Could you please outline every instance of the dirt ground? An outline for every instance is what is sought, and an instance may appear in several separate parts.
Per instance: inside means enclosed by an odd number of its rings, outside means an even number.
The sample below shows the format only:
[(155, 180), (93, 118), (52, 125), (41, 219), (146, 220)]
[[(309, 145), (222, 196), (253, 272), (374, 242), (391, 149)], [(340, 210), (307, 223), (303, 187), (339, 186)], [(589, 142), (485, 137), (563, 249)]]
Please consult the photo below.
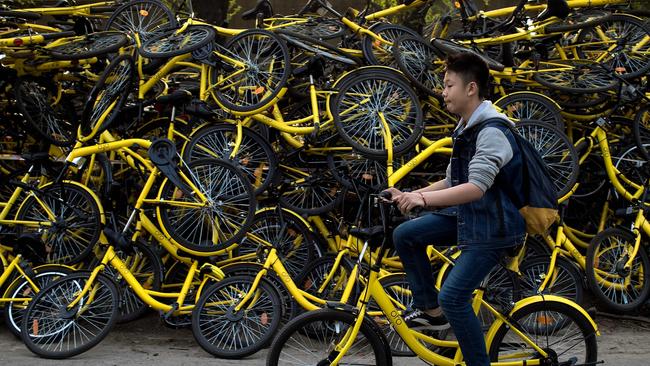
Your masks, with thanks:
[[(105, 365), (154, 365), (158, 366), (169, 365), (179, 366), (214, 365), (224, 366), (233, 365), (242, 366), (265, 365), (266, 350), (243, 360), (226, 360), (213, 358), (196, 343), (189, 329), (170, 329), (162, 325), (157, 317), (153, 314), (132, 323), (116, 326), (105, 340), (91, 350), (75, 358), (63, 361), (55, 361), (38, 359), (27, 350), (20, 340), (16, 339), (4, 326), (0, 326), (0, 365), (90, 365), (94, 366)], [(627, 366), (650, 366), (650, 320), (626, 320), (619, 318), (596, 316), (596, 321), (601, 331), (601, 336), (598, 341), (599, 359), (604, 360), (606, 365)], [(394, 357), (394, 365), (399, 366), (426, 365), (416, 358)]]

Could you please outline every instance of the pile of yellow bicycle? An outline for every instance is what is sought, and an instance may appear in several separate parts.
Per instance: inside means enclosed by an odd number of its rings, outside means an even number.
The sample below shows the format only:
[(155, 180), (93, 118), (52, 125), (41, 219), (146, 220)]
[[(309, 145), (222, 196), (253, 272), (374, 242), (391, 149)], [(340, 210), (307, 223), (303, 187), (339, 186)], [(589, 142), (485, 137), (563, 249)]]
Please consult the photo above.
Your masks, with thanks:
[[(324, 0), (309, 0), (297, 15), (276, 15), (268, 0), (262, 0), (243, 17), (256, 20), (254, 29), (235, 29), (207, 23), (194, 16), (190, 1), (118, 0), (48, 8), (0, 9), (0, 288), (6, 326), (41, 358), (71, 358), (98, 344), (116, 322), (132, 321), (154, 308), (169, 327), (190, 327), (200, 347), (219, 358), (244, 358), (271, 344), (267, 364), (391, 364), (392, 357), (415, 355), (435, 365), (457, 365), (463, 361), (458, 345), (447, 333), (409, 330), (401, 316), (413, 300), (401, 264), (389, 243), (397, 218), (376, 196), (384, 187), (417, 188), (441, 178), (448, 163), (456, 117), (446, 112), (441, 96), (445, 55), (454, 52), (475, 52), (485, 59), (491, 68), (494, 106), (516, 122), (516, 130), (536, 146), (549, 166), (561, 203), (561, 219), (546, 235), (532, 237), (487, 277), (471, 301), (484, 326), (489, 355), (499, 365), (589, 365), (597, 363), (596, 325), (585, 309), (585, 287), (593, 294), (599, 308), (620, 313), (638, 311), (650, 297), (650, 260), (647, 253), (650, 126), (650, 24), (643, 10), (633, 9), (627, 1), (565, 0), (531, 3), (524, 0), (509, 8), (480, 12), (470, 0), (460, 0), (423, 34), (385, 19), (398, 12), (427, 10), (433, 1), (413, 0), (373, 12), (372, 7), (340, 13)], [(429, 252), (439, 288), (460, 252), (452, 243), (434, 243)]]

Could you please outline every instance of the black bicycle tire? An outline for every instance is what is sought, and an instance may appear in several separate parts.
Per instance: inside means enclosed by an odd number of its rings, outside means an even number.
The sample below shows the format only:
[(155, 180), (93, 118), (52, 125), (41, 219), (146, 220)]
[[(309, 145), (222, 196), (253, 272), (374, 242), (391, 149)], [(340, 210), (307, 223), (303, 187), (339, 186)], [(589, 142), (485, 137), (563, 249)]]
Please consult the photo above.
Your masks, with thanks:
[[(610, 72), (604, 69), (597, 64), (590, 61), (578, 60), (569, 60), (571, 61), (554, 62), (566, 64), (572, 68), (564, 70), (555, 70), (551, 72), (536, 72), (533, 76), (534, 80), (545, 87), (571, 94), (590, 94), (610, 91), (615, 89), (618, 85), (619, 81), (612, 76)], [(576, 83), (580, 82), (579, 75), (586, 76), (600, 75), (603, 78), (608, 78), (608, 82), (603, 82), (597, 86), (587, 86), (579, 87), (574, 85), (568, 85), (548, 79), (548, 77), (554, 77), (563, 73), (567, 75), (566, 79)]]
[[(43, 78), (27, 77), (22, 77), (17, 79), (13, 86), (14, 96), (16, 99), (16, 106), (24, 118), (26, 123), (24, 124), (28, 131), (36, 135), (57, 146), (66, 147), (74, 144), (75, 134), (75, 128), (78, 122), (73, 108), (68, 105), (70, 101), (65, 98), (60, 99), (57, 108), (49, 104), (47, 100), (43, 101), (36, 100), (33, 93), (29, 93), (25, 96), (23, 87), (29, 83), (34, 83), (51, 93), (50, 97), (56, 97), (57, 93), (56, 86), (52, 84), (49, 80)], [(56, 127), (50, 124), (53, 117), (57, 120)], [(43, 125), (43, 122), (47, 122), (47, 126)], [(68, 125), (60, 125), (66, 123)]]
[[(164, 206), (158, 206), (157, 213), (160, 217), (161, 224), (169, 234), (181, 247), (192, 251), (199, 252), (206, 256), (220, 252), (243, 238), (252, 223), (256, 206), (256, 202), (251, 185), (240, 169), (227, 161), (219, 159), (199, 159), (187, 164), (187, 170), (191, 170), (196, 167), (209, 165), (218, 167), (229, 171), (228, 177), (221, 177), (222, 182), (235, 179), (240, 183), (239, 189), (243, 189), (243, 192), (215, 192), (225, 194), (238, 194), (234, 197), (226, 197), (229, 198), (235, 198), (239, 197), (247, 202), (246, 211), (246, 216), (242, 222), (237, 223), (238, 226), (235, 233), (230, 232), (230, 237), (226, 238), (218, 243), (207, 242), (203, 243), (197, 243), (182, 235), (181, 230), (187, 231), (188, 227), (184, 226), (186, 222), (185, 220), (181, 226), (178, 222), (171, 222), (170, 211), (171, 203)], [(174, 183), (167, 179), (162, 184), (160, 191), (160, 196), (169, 201), (169, 197), (173, 197), (176, 187)], [(220, 210), (225, 209), (224, 202), (218, 205)], [(212, 183), (210, 189), (218, 189)], [(199, 213), (204, 216), (199, 219), (204, 219), (207, 213)], [(219, 201), (225, 201), (221, 196)], [(195, 232), (200, 231), (195, 226)], [(223, 220), (223, 213), (219, 220)], [(220, 232), (219, 238), (224, 233)], [(203, 239), (203, 232), (200, 237)], [(211, 211), (211, 214), (217, 214)]]
[[(620, 13), (611, 14), (611, 18), (607, 22), (612, 23), (618, 21), (627, 22), (640, 29), (646, 34), (645, 37), (650, 37), (650, 24), (632, 15)], [(620, 76), (626, 79), (633, 79), (644, 75), (650, 71), (650, 58), (646, 57), (645, 65), (634, 72), (625, 72), (620, 74)], [(577, 56), (583, 59), (588, 59), (583, 50), (579, 45), (584, 42), (588, 34), (588, 27), (579, 33), (576, 42), (577, 46), (576, 51)], [(615, 55), (626, 54), (620, 50), (617, 50)], [(601, 61), (602, 63), (606, 63), (605, 61)]]
[[(270, 305), (274, 313), (267, 329), (259, 340), (251, 345), (236, 349), (222, 349), (214, 346), (205, 336), (201, 331), (199, 323), (200, 315), (210, 297), (211, 294), (233, 283), (238, 283), (253, 284), (254, 277), (246, 276), (234, 276), (225, 279), (214, 284), (204, 291), (196, 304), (192, 314), (192, 332), (198, 344), (207, 352), (217, 357), (228, 359), (238, 359), (255, 353), (267, 345), (271, 342), (279, 327), (282, 316), (282, 307), (279, 296), (274, 287), (265, 280), (261, 280), (256, 291), (263, 291), (269, 298)], [(244, 317), (254, 316), (252, 309), (247, 308)], [(229, 322), (234, 323), (238, 320), (228, 320)]]
[[(587, 317), (571, 306), (567, 304), (553, 300), (541, 300), (543, 301), (533, 302), (518, 309), (507, 318), (517, 325), (519, 319), (529, 313), (543, 310), (554, 311), (564, 314), (561, 317), (566, 320), (573, 319), (579, 328), (586, 342), (586, 363), (578, 359), (578, 364), (589, 364), (597, 362), (597, 352), (596, 331)], [(503, 322), (500, 327), (495, 332), (490, 345), (488, 354), (493, 362), (498, 361), (498, 353), (500, 344), (511, 327)], [(537, 339), (545, 339), (542, 336)]]
[(452, 54), (460, 52), (467, 52), (472, 53), (476, 55), (485, 61), (490, 69), (498, 71), (502, 71), (506, 68), (503, 64), (469, 47), (456, 43), (452, 41), (440, 38), (438, 38), (431, 41), (432, 46), (436, 48), (446, 55)]
[[(544, 275), (548, 273), (548, 268), (551, 259), (549, 255), (543, 255), (530, 258), (523, 261), (520, 265), (520, 271), (522, 275), (522, 291), (524, 296), (531, 296), (536, 295), (538, 290), (532, 285), (540, 285), (544, 279)], [(555, 265), (555, 270), (559, 278), (563, 273), (569, 279), (568, 284), (570, 287), (572, 284), (576, 294), (570, 297), (563, 295), (564, 292), (559, 292), (549, 286), (543, 292), (544, 295), (549, 294), (567, 298), (578, 304), (583, 304), (584, 295), (583, 282), (583, 277), (569, 260), (558, 255)], [(543, 266), (543, 270), (538, 272), (539, 276), (535, 278), (535, 274), (532, 269), (534, 266)], [(525, 283), (527, 286), (523, 288)]]
[[(304, 23), (298, 23), (294, 25), (284, 26), (281, 24), (273, 24), (274, 31), (286, 30), (321, 40), (329, 40), (341, 37), (347, 32), (347, 28), (339, 19), (333, 18), (328, 18), (317, 16), (312, 17), (306, 17), (307, 21)], [(330, 27), (336, 26), (339, 30), (327, 34), (310, 32), (304, 32), (305, 25), (310, 26), (312, 21), (318, 24), (314, 27), (319, 27), (323, 25), (328, 26), (327, 23), (331, 24)], [(273, 21), (283, 18), (274, 18), (270, 19), (265, 19), (265, 21), (271, 20)], [(289, 17), (289, 23), (294, 23), (293, 18)]]
[[(556, 127), (561, 131), (565, 130), (562, 114), (561, 115), (562, 110), (553, 102), (553, 100), (541, 94), (530, 92), (517, 92), (515, 93), (511, 93), (495, 101), (494, 104), (499, 107), (505, 110), (506, 115), (513, 110), (506, 108), (514, 103), (529, 102), (537, 104), (548, 112), (540, 114), (537, 112), (539, 109), (532, 111), (537, 113), (523, 115), (519, 114), (515, 116), (519, 120), (536, 120), (550, 124)], [(525, 110), (530, 111), (528, 107)]]
[[(220, 146), (223, 150), (213, 151), (217, 158), (227, 160), (239, 167), (246, 175), (254, 186), (254, 192), (256, 196), (262, 194), (269, 186), (274, 179), (277, 171), (278, 162), (278, 158), (269, 142), (250, 128), (242, 127), (242, 144), (238, 155), (234, 159), (230, 159), (230, 154), (232, 146), (230, 143), (235, 141), (226, 141), (226, 135), (220, 141), (225, 142), (225, 146)], [(211, 141), (217, 141), (216, 137), (209, 137), (216, 133), (221, 136), (225, 134), (237, 134), (237, 126), (230, 123), (217, 123), (211, 124), (192, 133), (190, 140), (184, 147), (183, 152), (183, 158), (188, 163), (199, 158), (212, 157), (206, 154), (200, 155), (196, 150), (198, 145), (202, 140), (207, 139)], [(259, 185), (256, 180), (257, 170), (259, 166), (251, 170), (247, 166), (251, 161), (251, 156), (243, 156), (240, 152), (250, 150), (249, 148), (242, 150), (243, 145), (246, 141), (250, 141), (252, 146), (257, 145), (257, 149), (252, 151), (260, 151), (266, 159), (267, 165), (261, 169), (266, 169), (266, 177)]]
[[(34, 276), (29, 279), (35, 282), (39, 287), (44, 288), (56, 279), (72, 272), (70, 267), (58, 265), (44, 265), (33, 269)], [(11, 301), (5, 304), (4, 309), (4, 321), (6, 326), (15, 337), (20, 338), (20, 329), (22, 322), (16, 319), (15, 311), (20, 312), (24, 312), (27, 308), (20, 310), (14, 310), (14, 302)], [(23, 297), (30, 296), (23, 291), (20, 296), (16, 296), (16, 291), (21, 291), (26, 283), (29, 287), (29, 283), (25, 277), (18, 277), (11, 282), (3, 292), (10, 298)], [(56, 276), (45, 283), (38, 279), (47, 276)], [(22, 320), (22, 314), (20, 318)]]
[(95, 346), (107, 336), (115, 322), (117, 316), (119, 297), (116, 287), (112, 280), (102, 274), (98, 274), (95, 280), (100, 283), (110, 291), (110, 296), (112, 304), (111, 311), (106, 324), (99, 334), (91, 341), (86, 344), (71, 350), (65, 351), (55, 352), (38, 349), (30, 336), (33, 326), (29, 321), (29, 315), (34, 309), (40, 298), (45, 296), (48, 292), (55, 288), (65, 281), (72, 281), (76, 279), (88, 279), (90, 276), (90, 272), (83, 271), (70, 274), (52, 283), (41, 291), (30, 303), (27, 309), (21, 329), (21, 337), (29, 350), (41, 357), (51, 359), (65, 359), (85, 352)]
[[(326, 50), (326, 51), (319, 50), (315, 51), (312, 49), (307, 49), (307, 51), (315, 52), (333, 61), (339, 62), (351, 65), (362, 66), (362, 60), (355, 56), (348, 53), (321, 40), (298, 33), (280, 29), (279, 29), (274, 32), (283, 37), (288, 43), (292, 43), (291, 38), (295, 38), (302, 42), (307, 42), (322, 48)], [(293, 43), (297, 47), (301, 48), (304, 47), (297, 43)], [(329, 55), (330, 53), (334, 56)]]
[[(119, 114), (119, 112), (125, 103), (130, 92), (135, 78), (135, 65), (132, 57), (127, 54), (122, 54), (113, 59), (109, 65), (104, 70), (99, 79), (86, 98), (79, 128), (78, 139), (88, 140), (92, 138), (97, 134), (108, 128)], [(96, 99), (108, 94), (101, 93), (107, 87), (106, 84), (113, 70), (118, 68), (123, 61), (128, 74), (124, 76), (125, 80), (118, 85), (119, 90), (115, 93), (111, 93), (108, 97), (114, 99), (107, 107), (113, 106), (97, 131), (93, 135), (94, 124), (99, 121), (91, 121), (95, 116)], [(107, 109), (97, 118), (106, 113)]]
[[(418, 95), (412, 88), (408, 82), (396, 71), (386, 68), (380, 67), (378, 68), (367, 68), (360, 72), (353, 78), (350, 72), (348, 79), (344, 82), (337, 84), (338, 92), (330, 102), (330, 106), (335, 125), (341, 138), (347, 143), (362, 154), (370, 158), (383, 159), (387, 158), (387, 151), (385, 150), (383, 140), (378, 143), (379, 148), (368, 147), (361, 144), (354, 139), (348, 132), (342, 121), (340, 114), (342, 99), (350, 89), (357, 84), (364, 81), (391, 83), (404, 91), (404, 98), (410, 98), (409, 111), (405, 111), (413, 120), (411, 130), (406, 138), (398, 144), (395, 140), (392, 141), (393, 147), (393, 156), (396, 157), (405, 153), (418, 143), (424, 129), (424, 125), (423, 114)], [(356, 111), (361, 114), (364, 112), (362, 108), (356, 108)], [(390, 126), (392, 129), (396, 126)], [(367, 116), (371, 116), (368, 112)]]
[[(199, 49), (214, 40), (216, 33), (213, 28), (205, 26), (189, 26), (181, 33), (177, 35), (175, 30), (152, 37), (142, 44), (138, 51), (144, 57), (152, 59), (165, 59), (184, 54), (187, 54)], [(193, 44), (183, 46), (179, 49), (169, 50), (170, 51), (154, 52), (148, 48), (155, 42), (161, 42), (166, 39), (187, 36), (189, 32), (197, 31), (204, 32), (203, 38), (197, 41)]]
[[(116, 9), (106, 23), (104, 30), (113, 30), (124, 31), (133, 34), (137, 33), (142, 43), (146, 41), (151, 36), (142, 33), (142, 29), (120, 28), (115, 25), (119, 18), (126, 15), (122, 14), (128, 12), (132, 8), (136, 11), (138, 6), (145, 6), (147, 5), (157, 7), (164, 15), (167, 20), (167, 24), (163, 24), (156, 32), (163, 32), (167, 30), (177, 28), (177, 23), (176, 18), (170, 9), (161, 2), (156, 0), (133, 0), (125, 3)], [(140, 21), (139, 24), (143, 24), (147, 22)], [(142, 8), (138, 13), (142, 14)], [(132, 19), (134, 17), (128, 17)]]
[(95, 49), (91, 49), (87, 51), (71, 50), (74, 52), (65, 52), (66, 48), (73, 42), (51, 48), (47, 48), (47, 51), (53, 58), (63, 60), (76, 60), (90, 58), (103, 55), (114, 52), (118, 50), (129, 42), (128, 37), (123, 32), (108, 31), (92, 33), (79, 38), (78, 42), (90, 42), (90, 45), (94, 45), (99, 40), (103, 37), (111, 37), (112, 43), (103, 46), (103, 48)]
[[(223, 49), (233, 50), (233, 44), (240, 41), (245, 37), (257, 35), (262, 35), (271, 39), (279, 48), (282, 54), (283, 72), (276, 85), (274, 86), (272, 91), (261, 100), (251, 105), (242, 106), (232, 102), (221, 93), (217, 87), (212, 93), (217, 103), (224, 107), (229, 111), (241, 114), (251, 114), (257, 110), (261, 109), (273, 103), (282, 89), (286, 84), (291, 72), (289, 52), (286, 43), (278, 36), (271, 32), (259, 29), (249, 29), (228, 40)], [(210, 78), (211, 85), (216, 85), (217, 71), (213, 68)]]
[[(40, 189), (40, 193), (36, 194), (41, 202), (48, 195), (48, 191), (55, 191), (76, 192), (77, 197), (80, 197), (91, 211), (91, 213), (84, 212), (87, 216), (92, 218), (92, 221), (86, 218), (88, 225), (92, 225), (95, 229), (93, 234), (88, 239), (83, 248), (73, 253), (72, 250), (65, 250), (65, 254), (72, 254), (72, 256), (61, 261), (59, 257), (53, 257), (57, 259), (51, 263), (55, 263), (69, 265), (80, 263), (90, 255), (95, 245), (99, 240), (101, 232), (101, 220), (100, 216), (102, 211), (90, 192), (87, 188), (73, 184), (64, 182), (49, 185)], [(26, 220), (31, 205), (40, 205), (37, 199), (33, 196), (29, 196), (21, 205), (16, 215), (16, 219), (21, 220)], [(71, 202), (65, 198), (69, 199), (69, 195), (63, 198), (54, 193), (54, 200), (60, 203), (59, 199), (63, 199), (64, 204), (68, 205)], [(56, 252), (57, 250), (55, 243), (49, 243), (52, 246), (51, 252)], [(55, 232), (57, 236), (64, 236), (63, 233)], [(56, 240), (57, 245), (63, 240)], [(75, 238), (78, 238), (79, 233), (76, 233)], [(51, 261), (55, 259), (47, 258)], [(45, 242), (46, 246), (49, 242)]]
[[(575, 23), (567, 23), (567, 21), (571, 19), (571, 15), (567, 18), (563, 19), (556, 23), (552, 23), (545, 27), (545, 33), (562, 33), (574, 31), (579, 30), (601, 24), (603, 22), (607, 21), (611, 19), (612, 14), (603, 12), (603, 14), (598, 15), (586, 21), (579, 21)], [(585, 16), (580, 12), (575, 14), (578, 16)]]
[[(301, 332), (300, 329), (310, 322), (317, 321), (324, 321), (317, 319), (333, 320), (350, 325), (354, 323), (357, 316), (349, 312), (331, 309), (321, 309), (302, 314), (286, 325), (278, 334), (275, 338), (268, 353), (266, 366), (273, 366), (284, 365), (278, 361), (284, 344), (290, 338), (293, 333)], [(387, 366), (392, 365), (392, 360), (386, 347), (385, 342), (370, 323), (372, 321), (366, 318), (363, 322), (359, 331), (368, 339), (370, 346), (375, 353), (375, 366)]]
[[(385, 53), (392, 60), (389, 62), (384, 62), (377, 57), (373, 51), (373, 43), (375, 42), (374, 38), (367, 35), (361, 40), (361, 49), (366, 62), (371, 65), (375, 65), (394, 66), (395, 62), (392, 53), (392, 46), (389, 46)], [(376, 23), (368, 29), (388, 41), (393, 42), (400, 36), (394, 39), (390, 39), (393, 37), (386, 37), (386, 31), (392, 30), (393, 31), (403, 32), (402, 36), (406, 34), (419, 38), (419, 34), (415, 31), (405, 26), (388, 23)]]
[[(441, 97), (441, 93), (444, 86), (441, 77), (438, 88), (432, 89), (429, 85), (425, 85), (422, 81), (411, 72), (409, 67), (405, 63), (400, 46), (405, 42), (414, 41), (420, 42), (422, 46), (430, 51), (430, 54), (435, 54), (438, 59), (442, 60), (440, 53), (437, 49), (433, 47), (423, 39), (421, 37), (405, 36), (406, 37), (401, 37), (394, 41), (393, 51), (393, 55), (400, 71), (421, 91), (430, 96), (437, 97)], [(422, 64), (429, 66), (433, 65), (433, 61), (427, 57), (423, 60)]]
[[(536, 121), (523, 121), (518, 123), (515, 127), (519, 134), (526, 138), (520, 131), (526, 128), (535, 127), (548, 131), (549, 134), (554, 136), (554, 140), (542, 140), (543, 146), (529, 140), (536, 148), (546, 163), (550, 174), (553, 179), (557, 189), (558, 199), (562, 197), (572, 189), (577, 180), (579, 172), (579, 157), (573, 145), (563, 131), (547, 123)], [(561, 144), (564, 158), (569, 157), (570, 168), (566, 169), (570, 171), (565, 175), (567, 178), (562, 182), (562, 186), (558, 186), (557, 180), (555, 179), (558, 175), (563, 176), (559, 169), (555, 166), (549, 164), (549, 160), (546, 153), (555, 151), (547, 149), (549, 143), (553, 144), (557, 143)], [(552, 156), (558, 155), (554, 153)]]
[[(650, 105), (646, 105), (639, 110), (636, 114), (634, 120), (633, 126), (633, 130), (635, 142), (637, 146), (641, 152), (642, 156), (646, 159), (646, 161), (650, 162), (650, 152), (645, 148), (646, 144), (650, 143), (650, 139), (648, 135), (650, 134)], [(648, 116), (648, 121), (642, 121), (644, 116)], [(645, 137), (643, 131), (643, 130), (646, 130)]]
[[(608, 228), (595, 236), (590, 243), (587, 251), (586, 260), (586, 274), (587, 282), (592, 293), (598, 300), (601, 305), (607, 309), (621, 313), (629, 313), (634, 311), (644, 304), (650, 293), (650, 260), (643, 244), (639, 245), (637, 255), (643, 268), (639, 270), (643, 272), (642, 289), (637, 298), (630, 301), (630, 296), (625, 296), (625, 304), (618, 303), (609, 298), (603, 291), (598, 284), (595, 274), (594, 262), (596, 254), (601, 242), (609, 235), (622, 237), (629, 243), (634, 241), (635, 238), (633, 232), (619, 228)], [(599, 260), (599, 264), (603, 261)]]

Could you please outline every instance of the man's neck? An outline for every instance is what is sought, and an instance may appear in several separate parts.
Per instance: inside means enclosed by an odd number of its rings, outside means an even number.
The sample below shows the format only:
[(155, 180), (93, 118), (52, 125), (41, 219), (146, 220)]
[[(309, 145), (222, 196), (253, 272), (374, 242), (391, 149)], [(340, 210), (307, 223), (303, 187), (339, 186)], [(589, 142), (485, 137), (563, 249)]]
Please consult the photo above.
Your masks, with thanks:
[(481, 104), (483, 100), (474, 100), (476, 101), (472, 101), (461, 115), (464, 124), (468, 123), (472, 115)]

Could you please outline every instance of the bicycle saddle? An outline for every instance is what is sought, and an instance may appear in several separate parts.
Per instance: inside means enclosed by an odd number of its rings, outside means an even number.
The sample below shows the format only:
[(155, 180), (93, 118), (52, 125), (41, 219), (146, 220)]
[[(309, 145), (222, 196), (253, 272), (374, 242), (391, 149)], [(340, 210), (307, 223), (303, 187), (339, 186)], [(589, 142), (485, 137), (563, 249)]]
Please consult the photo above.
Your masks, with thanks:
[(192, 94), (189, 90), (179, 89), (169, 94), (160, 96), (155, 99), (157, 103), (173, 105), (177, 107), (181, 106), (191, 101), (192, 97)]
[(21, 154), (22, 158), (29, 163), (36, 163), (40, 162), (49, 161), (49, 153), (47, 152), (37, 152), (33, 153), (25, 153)]
[(255, 19), (256, 15), (260, 13), (262, 14), (262, 18), (267, 18), (273, 16), (273, 9), (271, 3), (267, 0), (258, 0), (258, 1), (255, 7), (246, 11), (242, 13), (242, 19), (247, 20)]
[(349, 233), (361, 239), (372, 243), (377, 240), (381, 240), (384, 236), (384, 231), (382, 225), (373, 226), (368, 228), (356, 228), (350, 229)]

